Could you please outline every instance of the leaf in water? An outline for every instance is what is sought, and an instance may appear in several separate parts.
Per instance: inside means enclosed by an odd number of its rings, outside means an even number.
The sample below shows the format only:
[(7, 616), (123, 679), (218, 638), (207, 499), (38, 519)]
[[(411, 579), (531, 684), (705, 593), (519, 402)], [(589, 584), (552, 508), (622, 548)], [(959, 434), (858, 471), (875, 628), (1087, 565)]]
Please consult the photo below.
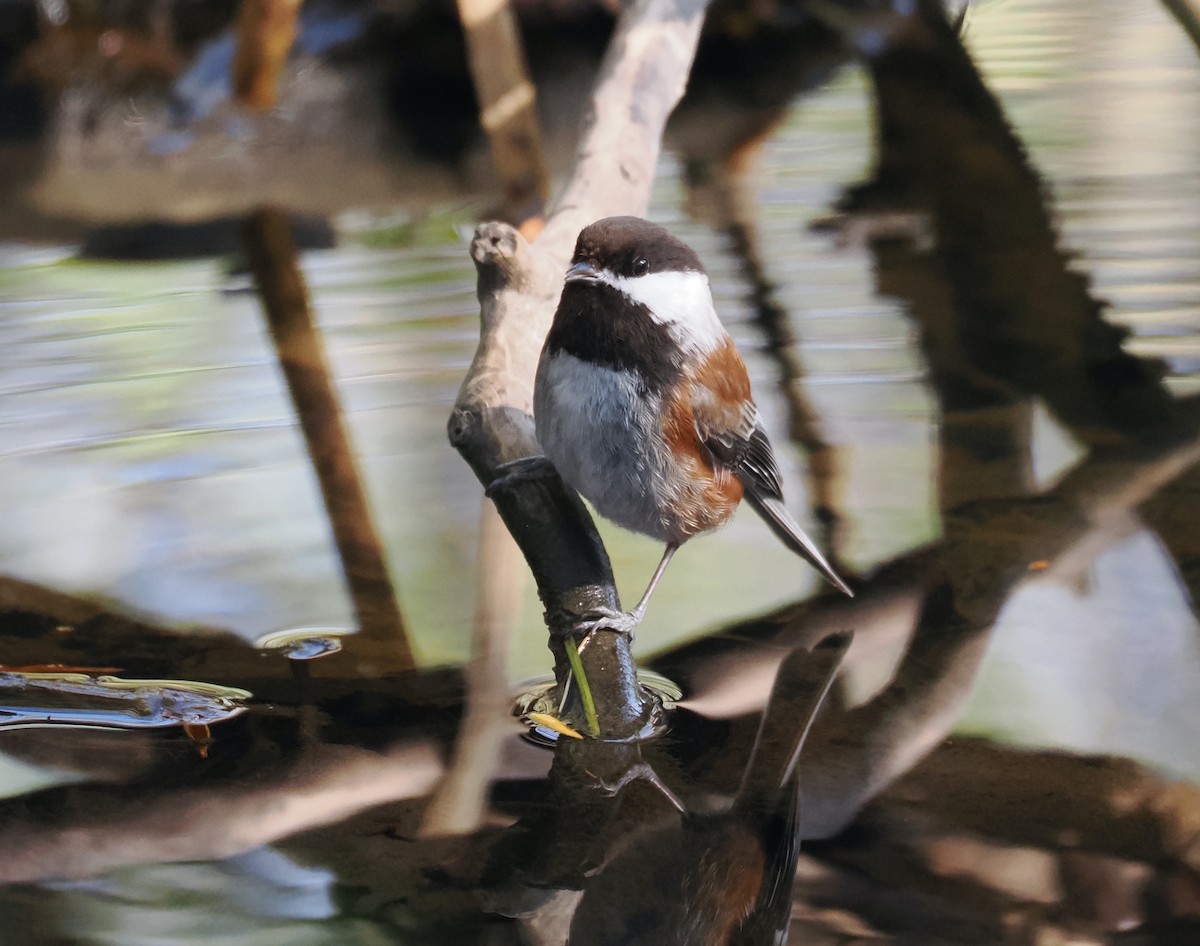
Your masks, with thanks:
[(354, 632), (342, 628), (324, 627), (310, 627), (306, 628), (293, 628), (269, 633), (259, 638), (255, 643), (256, 647), (266, 650), (279, 650), (291, 660), (307, 660), (330, 655), (341, 651), (342, 647), (341, 638)]
[(526, 715), (530, 722), (538, 726), (547, 728), (558, 734), (579, 740), (583, 740), (584, 736), (570, 726), (556, 717), (548, 714), (536, 712), (531, 712)]
[(207, 759), (209, 755), (209, 746), (212, 740), (210, 727), (206, 724), (199, 724), (183, 723), (182, 727), (185, 734), (195, 747), (198, 755), (202, 759)]
[(157, 728), (175, 726), (203, 727), (229, 719), (245, 711), (244, 702), (253, 695), (247, 690), (203, 682), (180, 680), (123, 679), (113, 676), (68, 672), (8, 672), (0, 672), (0, 728), (76, 726), (127, 729)]

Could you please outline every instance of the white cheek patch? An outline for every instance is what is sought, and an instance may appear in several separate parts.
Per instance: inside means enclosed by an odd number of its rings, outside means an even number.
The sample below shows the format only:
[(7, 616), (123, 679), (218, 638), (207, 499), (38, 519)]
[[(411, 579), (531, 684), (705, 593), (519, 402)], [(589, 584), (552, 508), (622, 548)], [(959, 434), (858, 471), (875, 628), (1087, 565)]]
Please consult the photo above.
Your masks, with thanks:
[(727, 333), (714, 309), (707, 276), (702, 273), (673, 271), (653, 273), (638, 277), (622, 277), (605, 271), (600, 274), (600, 279), (649, 310), (651, 318), (657, 323), (678, 328), (673, 334), (682, 346), (700, 353), (708, 353), (723, 345), (727, 339)]

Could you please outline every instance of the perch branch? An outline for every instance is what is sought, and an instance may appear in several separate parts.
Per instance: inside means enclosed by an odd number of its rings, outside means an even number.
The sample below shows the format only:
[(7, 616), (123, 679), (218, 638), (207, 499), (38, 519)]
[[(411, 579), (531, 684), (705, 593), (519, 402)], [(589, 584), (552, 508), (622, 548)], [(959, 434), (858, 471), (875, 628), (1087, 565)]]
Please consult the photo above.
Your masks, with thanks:
[[(506, 225), (490, 222), (478, 228), (470, 250), (477, 267), (482, 327), (480, 345), (460, 391), (449, 425), (450, 440), (486, 486), (492, 482), (501, 463), (539, 453), (532, 421), (532, 391), (538, 356), (552, 317), (576, 234), (589, 221), (612, 214), (646, 212), (666, 119), (683, 92), (703, 18), (703, 0), (638, 0), (623, 12), (592, 93), (574, 173), (535, 245)], [(497, 509), (530, 564), (547, 614), (560, 685), (568, 672), (560, 636), (597, 607), (619, 608), (609, 560), (593, 524), (579, 499), (554, 477), (519, 484), (496, 495)], [(598, 712), (606, 731), (627, 733), (635, 729), (646, 707), (635, 677), (627, 637), (602, 633), (585, 652), (585, 668), (593, 682)]]

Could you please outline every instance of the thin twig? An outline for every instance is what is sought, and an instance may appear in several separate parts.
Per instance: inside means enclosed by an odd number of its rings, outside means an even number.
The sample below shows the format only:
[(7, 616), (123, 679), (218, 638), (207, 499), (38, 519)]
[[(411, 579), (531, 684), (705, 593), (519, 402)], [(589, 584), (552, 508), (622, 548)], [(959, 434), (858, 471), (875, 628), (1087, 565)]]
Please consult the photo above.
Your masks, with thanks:
[(268, 323), (321, 490), (360, 629), (354, 645), (358, 653), (380, 661), (379, 671), (409, 669), (416, 663), (386, 563), (382, 545), (375, 531), (317, 327), (284, 213), (271, 208), (261, 208), (250, 215), (243, 224), (243, 241)]

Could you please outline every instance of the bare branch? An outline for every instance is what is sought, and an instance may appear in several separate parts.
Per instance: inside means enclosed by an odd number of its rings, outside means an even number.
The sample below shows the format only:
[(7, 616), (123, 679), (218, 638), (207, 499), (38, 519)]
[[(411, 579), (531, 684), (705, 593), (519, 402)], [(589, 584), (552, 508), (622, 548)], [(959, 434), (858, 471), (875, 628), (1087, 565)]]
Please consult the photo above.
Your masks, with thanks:
[[(482, 326), (480, 344), (461, 389), (449, 425), (449, 438), (486, 486), (496, 479), (499, 464), (539, 453), (532, 421), (532, 391), (538, 357), (551, 321), (575, 237), (586, 223), (611, 214), (645, 213), (666, 120), (684, 90), (703, 17), (703, 0), (638, 0), (623, 12), (591, 96), (574, 174), (535, 245), (506, 225), (490, 222), (478, 228), (470, 251), (477, 267)], [(608, 557), (583, 504), (554, 477), (519, 484), (496, 495), (497, 509), (531, 565), (552, 631), (566, 631), (592, 609), (619, 607)], [(586, 652), (585, 668), (595, 672), (597, 710), (606, 729), (633, 731), (646, 707), (635, 679), (627, 637), (602, 633)], [(557, 646), (555, 667), (561, 683), (567, 673), (563, 649)]]

